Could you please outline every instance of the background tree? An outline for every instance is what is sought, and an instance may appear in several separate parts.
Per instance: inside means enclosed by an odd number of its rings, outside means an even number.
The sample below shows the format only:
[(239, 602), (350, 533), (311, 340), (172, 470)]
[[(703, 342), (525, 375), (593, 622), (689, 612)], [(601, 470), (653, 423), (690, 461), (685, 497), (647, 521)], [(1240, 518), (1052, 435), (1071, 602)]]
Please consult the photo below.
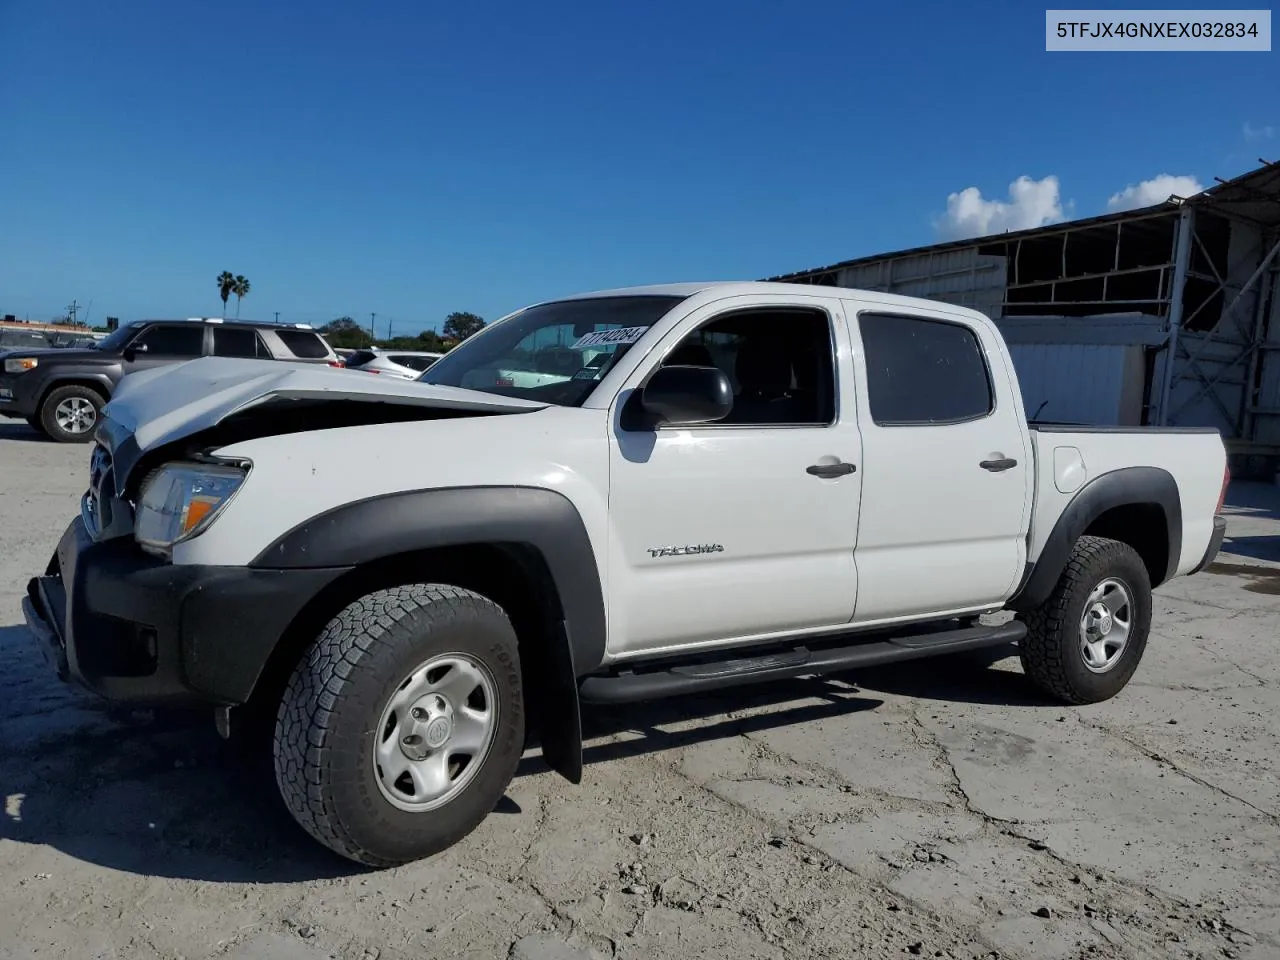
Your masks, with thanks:
[(360, 349), (367, 348), (372, 344), (372, 340), (367, 330), (363, 329), (355, 320), (347, 316), (342, 316), (322, 326), (320, 331), (334, 348), (347, 349)]
[(250, 281), (242, 275), (238, 275), (234, 277), (232, 292), (237, 296), (237, 302), (236, 317), (239, 318), (240, 304), (241, 299), (250, 292), (251, 286)]
[(453, 340), (462, 341), (478, 332), (486, 325), (485, 320), (476, 314), (467, 312), (452, 312), (446, 318), (442, 328), (443, 338)]
[(221, 299), (223, 304), (223, 316), (225, 319), (226, 308), (226, 304), (230, 295), (234, 292), (236, 282), (236, 278), (228, 271), (224, 271), (218, 276), (216, 281), (218, 285)]

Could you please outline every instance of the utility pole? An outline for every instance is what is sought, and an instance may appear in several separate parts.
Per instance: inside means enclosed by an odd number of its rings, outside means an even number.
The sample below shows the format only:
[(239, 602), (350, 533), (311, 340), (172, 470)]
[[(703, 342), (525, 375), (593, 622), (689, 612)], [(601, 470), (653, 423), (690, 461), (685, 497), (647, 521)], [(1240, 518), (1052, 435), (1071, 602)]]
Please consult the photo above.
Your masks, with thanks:
[(76, 316), (78, 309), (78, 305), (77, 300), (73, 299), (72, 303), (66, 307), (68, 318), (72, 326), (74, 326), (76, 322)]
[(392, 340), (392, 330), (393, 318), (388, 318), (388, 340)]

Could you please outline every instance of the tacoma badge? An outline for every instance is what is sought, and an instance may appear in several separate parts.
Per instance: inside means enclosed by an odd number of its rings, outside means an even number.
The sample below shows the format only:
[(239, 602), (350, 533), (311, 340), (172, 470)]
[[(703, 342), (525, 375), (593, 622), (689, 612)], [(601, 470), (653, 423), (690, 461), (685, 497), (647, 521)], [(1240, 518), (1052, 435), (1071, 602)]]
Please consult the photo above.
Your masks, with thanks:
[(700, 544), (699, 545), (671, 546), (647, 549), (653, 558), (661, 557), (691, 555), (723, 552), (724, 548), (721, 544)]

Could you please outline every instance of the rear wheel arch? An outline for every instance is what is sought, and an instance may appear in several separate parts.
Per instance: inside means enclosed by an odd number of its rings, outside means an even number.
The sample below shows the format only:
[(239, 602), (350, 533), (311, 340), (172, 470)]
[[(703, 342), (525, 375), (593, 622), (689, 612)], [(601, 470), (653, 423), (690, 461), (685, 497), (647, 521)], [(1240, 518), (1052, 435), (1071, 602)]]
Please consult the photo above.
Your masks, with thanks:
[(1130, 545), (1144, 561), (1153, 588), (1171, 578), (1177, 569), (1182, 543), (1182, 520), (1181, 501), (1176, 481), (1169, 471), (1157, 467), (1143, 466), (1122, 468), (1096, 477), (1079, 490), (1060, 515), (1035, 562), (1030, 568), (1008, 606), (1019, 611), (1032, 610), (1047, 600), (1067, 566), (1076, 543), (1086, 535), (1112, 539)]

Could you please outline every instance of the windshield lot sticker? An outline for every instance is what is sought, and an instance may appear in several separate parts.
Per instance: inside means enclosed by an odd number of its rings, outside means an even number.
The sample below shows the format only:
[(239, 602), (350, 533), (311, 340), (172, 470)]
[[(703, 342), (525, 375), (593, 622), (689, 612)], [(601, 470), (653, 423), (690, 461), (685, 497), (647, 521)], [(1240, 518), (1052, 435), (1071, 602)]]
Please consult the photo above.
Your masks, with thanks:
[(620, 328), (592, 332), (585, 335), (572, 344), (572, 349), (579, 349), (590, 346), (617, 344), (632, 344), (638, 341), (649, 328), (644, 326)]

